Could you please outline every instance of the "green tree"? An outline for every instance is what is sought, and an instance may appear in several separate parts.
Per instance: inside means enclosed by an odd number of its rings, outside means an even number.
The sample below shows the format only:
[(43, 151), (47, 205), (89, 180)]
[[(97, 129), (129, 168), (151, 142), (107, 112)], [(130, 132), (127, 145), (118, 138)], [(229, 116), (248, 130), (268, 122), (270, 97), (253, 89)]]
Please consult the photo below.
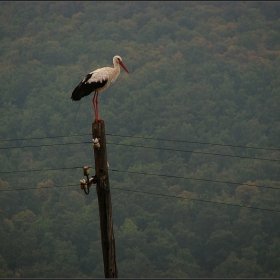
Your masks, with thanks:
[(221, 278), (225, 277), (226, 278), (257, 278), (261, 276), (262, 274), (262, 270), (256, 262), (257, 261), (253, 260), (240, 259), (236, 257), (235, 253), (231, 253), (227, 259), (214, 269), (213, 273), (213, 277)]

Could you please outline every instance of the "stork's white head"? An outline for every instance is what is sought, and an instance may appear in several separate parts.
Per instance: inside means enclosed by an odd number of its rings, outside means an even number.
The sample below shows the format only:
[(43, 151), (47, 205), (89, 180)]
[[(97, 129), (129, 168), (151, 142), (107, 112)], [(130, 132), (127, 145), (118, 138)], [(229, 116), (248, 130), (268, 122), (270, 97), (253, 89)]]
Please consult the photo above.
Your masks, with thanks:
[(117, 55), (113, 57), (113, 64), (116, 65), (120, 64), (127, 73), (129, 73), (128, 69), (126, 67), (122, 61), (122, 58), (118, 55)]

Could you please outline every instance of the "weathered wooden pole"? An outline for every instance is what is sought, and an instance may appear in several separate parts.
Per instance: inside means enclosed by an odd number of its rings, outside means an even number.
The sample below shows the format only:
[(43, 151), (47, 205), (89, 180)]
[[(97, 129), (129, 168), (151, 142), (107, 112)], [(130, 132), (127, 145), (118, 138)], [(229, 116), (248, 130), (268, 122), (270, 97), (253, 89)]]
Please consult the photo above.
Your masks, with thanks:
[(106, 147), (105, 124), (103, 120), (98, 120), (100, 121), (92, 123), (92, 135), (93, 139), (97, 139), (100, 145), (95, 145), (94, 149), (96, 180), (97, 178), (96, 189), (98, 198), (100, 222), (101, 238), (103, 257), (104, 268), (105, 278), (118, 278), (118, 274), (116, 262), (115, 243), (113, 227), (111, 198), (109, 182), (107, 158)]

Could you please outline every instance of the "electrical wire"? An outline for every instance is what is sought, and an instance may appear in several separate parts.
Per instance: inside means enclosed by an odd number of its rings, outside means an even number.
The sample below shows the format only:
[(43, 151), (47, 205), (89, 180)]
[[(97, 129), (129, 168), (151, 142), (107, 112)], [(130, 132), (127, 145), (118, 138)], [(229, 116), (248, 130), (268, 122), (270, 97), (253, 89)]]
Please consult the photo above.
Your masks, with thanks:
[(229, 147), (239, 148), (250, 149), (256, 149), (269, 150), (280, 151), (280, 149), (276, 148), (258, 147), (246, 146), (236, 145), (226, 144), (222, 144), (207, 142), (194, 141), (182, 140), (169, 139), (159, 138), (148, 137), (138, 136), (129, 136), (114, 134), (106, 134), (106, 135), (114, 137), (120, 137), (136, 139), (152, 140), (161, 141), (173, 142), (180, 143), (187, 143), (196, 144), (211, 145)]
[(24, 170), (12, 171), (8, 171), (0, 172), (0, 174), (9, 174), (22, 173), (37, 172), (52, 171), (69, 170), (82, 168), (84, 167), (70, 167), (68, 168), (52, 168), (38, 169)]
[[(118, 137), (136, 139), (141, 139), (148, 140), (163, 141), (181, 143), (201, 144), (206, 145), (211, 145), (227, 147), (241, 148), (248, 149), (258, 149), (265, 150), (280, 151), (280, 149), (278, 148), (257, 147), (247, 146), (237, 145), (225, 144), (221, 144), (209, 142), (192, 141), (184, 140), (169, 139), (139, 136), (131, 136), (127, 135), (113, 134), (107, 133), (106, 136)], [(92, 135), (90, 134), (74, 134), (70, 135), (53, 136), (41, 137), (21, 138), (5, 139), (1, 139), (0, 142), (18, 141), (37, 140), (49, 139), (60, 138), (90, 136)]]
[(73, 134), (71, 135), (67, 135), (55, 136), (39, 137), (23, 138), (19, 138), (5, 139), (1, 139), (0, 142), (4, 142), (17, 141), (21, 141), (38, 140), (51, 139), (60, 138), (64, 138), (75, 137), (88, 136), (92, 134)]
[[(205, 152), (197, 151), (183, 150), (168, 148), (163, 148), (148, 146), (137, 145), (120, 143), (107, 142), (108, 146), (109, 145), (128, 146), (131, 147), (143, 148), (161, 150), (190, 153), (203, 154), (209, 155), (220, 156), (248, 159), (259, 160), (272, 161), (276, 162), (280, 162), (280, 159), (259, 158), (257, 157), (241, 156), (224, 154)], [(23, 146), (19, 147), (13, 146), (15, 147), (1, 147), (0, 150), (12, 149), (33, 148), (41, 147), (62, 146), (70, 145), (85, 144), (92, 144), (92, 142), (73, 142), (75, 143), (70, 143), (52, 144), (32, 145)]]
[(75, 186), (77, 187), (77, 184), (67, 184), (69, 185), (57, 186), (43, 186), (38, 188), (38, 187), (23, 188), (13, 189), (8, 189), (0, 190), (0, 192), (6, 192), (21, 191), (36, 190), (45, 189), (58, 188), (62, 188), (66, 187)]
[[(133, 171), (114, 169), (109, 168), (110, 171), (115, 172), (126, 173), (142, 175), (153, 176), (164, 177), (168, 178), (183, 179), (189, 180), (200, 181), (215, 183), (222, 183), (226, 184), (239, 185), (254, 186), (259, 188), (274, 189), (279, 190), (280, 188), (279, 187), (275, 187), (260, 185), (246, 183), (236, 182), (225, 181), (215, 180), (196, 178), (192, 177), (188, 177), (172, 175), (149, 173), (134, 171)], [(0, 174), (9, 174), (33, 172), (55, 171), (66, 170), (79, 169), (83, 169), (83, 167), (70, 167), (68, 168), (54, 168), (40, 169), (26, 170), (12, 171), (8, 171), (0, 172)], [(91, 167), (89, 166), (89, 168), (93, 168)]]
[(239, 158), (249, 159), (260, 160), (273, 161), (280, 162), (280, 159), (276, 159), (260, 158), (246, 156), (242, 156), (223, 154), (216, 153), (204, 152), (197, 151), (183, 150), (167, 148), (162, 148), (147, 146), (136, 145), (130, 144), (116, 143), (112, 143), (108, 142), (107, 144), (119, 145), (126, 146), (144, 148), (153, 149), (171, 151), (182, 152), (191, 153), (204, 154), (208, 155), (223, 156)]
[(246, 183), (234, 182), (215, 180), (205, 179), (189, 177), (180, 176), (172, 175), (161, 174), (151, 173), (147, 173), (135, 171), (129, 171), (114, 169), (109, 169), (110, 171), (117, 172), (127, 173), (143, 175), (154, 176), (171, 178), (180, 179), (185, 179), (189, 180), (200, 181), (216, 183), (222, 183), (226, 184), (239, 185), (254, 186), (259, 188), (263, 188), (280, 190), (280, 188), (278, 187), (274, 187), (259, 185), (252, 184)]
[[(275, 212), (280, 213), (280, 210), (257, 207), (242, 205), (229, 203), (214, 201), (202, 199), (192, 198), (190, 198), (179, 196), (157, 193), (135, 190), (120, 188), (113, 188), (111, 187), (110, 189), (139, 193), (144, 194), (160, 196), (172, 198), (182, 199), (194, 201), (210, 203), (236, 207), (252, 209), (257, 210)], [(67, 184), (69, 185), (59, 186), (48, 186), (37, 188), (39, 187), (33, 187), (29, 188), (19, 189), (7, 190), (9, 189), (4, 190), (0, 190), (0, 192), (4, 192), (23, 191), (33, 190), (37, 189), (38, 190), (43, 189), (60, 188), (76, 186), (77, 188), (77, 184)]]
[(162, 196), (166, 197), (182, 199), (190, 200), (194, 201), (205, 202), (209, 203), (220, 204), (230, 206), (232, 206), (246, 208), (257, 210), (267, 211), (276, 212), (280, 213), (280, 210), (270, 209), (266, 208), (262, 208), (250, 206), (241, 205), (228, 203), (215, 201), (200, 199), (192, 198), (188, 198), (180, 196), (170, 195), (157, 193), (141, 191), (136, 190), (132, 190), (120, 188), (114, 188), (110, 187), (111, 189), (115, 189), (125, 191), (129, 191), (139, 193), (154, 195)]
[(1, 147), (0, 150), (10, 149), (14, 149), (31, 148), (43, 147), (50, 146), (48, 147), (53, 146), (63, 146), (68, 145), (83, 144), (87, 144), (91, 143), (92, 145), (92, 142), (73, 142), (75, 143), (71, 142), (73, 143), (66, 143), (52, 144), (48, 144), (34, 145), (30, 145), (18, 147), (17, 146), (9, 147)]

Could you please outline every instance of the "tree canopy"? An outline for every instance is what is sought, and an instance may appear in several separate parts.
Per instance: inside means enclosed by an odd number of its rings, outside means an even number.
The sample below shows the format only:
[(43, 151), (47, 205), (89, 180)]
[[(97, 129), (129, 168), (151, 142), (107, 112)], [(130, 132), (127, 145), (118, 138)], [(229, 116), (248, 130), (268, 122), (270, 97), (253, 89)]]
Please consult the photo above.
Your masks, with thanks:
[(120, 278), (276, 278), (280, 276), (279, 168), (280, 152), (280, 3), (271, 1), (118, 1), (54, 1), (32, 2), (2, 1), (0, 5), (0, 117), (1, 148), (0, 161), (0, 278), (103, 278), (103, 267), (97, 197), (93, 186), (87, 197), (79, 187), (79, 180), (83, 177), (82, 166), (89, 165), (94, 176), (94, 163), (91, 130), (94, 114), (90, 96), (73, 103), (70, 98), (72, 91), (85, 75), (97, 68), (112, 65), (113, 55), (120, 55), (131, 74), (122, 71), (117, 81), (99, 95), (99, 117), (105, 121), (118, 273)]

